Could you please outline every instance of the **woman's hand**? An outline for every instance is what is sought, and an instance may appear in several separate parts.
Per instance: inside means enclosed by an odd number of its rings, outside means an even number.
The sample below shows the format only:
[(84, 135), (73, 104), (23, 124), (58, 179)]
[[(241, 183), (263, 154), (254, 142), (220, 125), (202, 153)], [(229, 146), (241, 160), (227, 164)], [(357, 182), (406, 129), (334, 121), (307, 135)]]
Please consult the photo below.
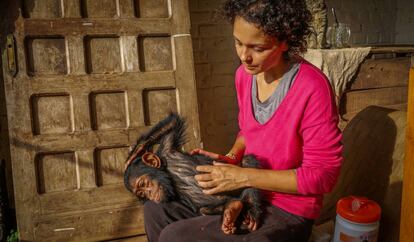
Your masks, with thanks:
[(245, 169), (238, 166), (233, 165), (214, 162), (214, 166), (196, 166), (197, 171), (205, 173), (196, 175), (195, 178), (205, 194), (215, 194), (223, 192), (231, 191), (239, 189), (248, 186), (248, 181), (247, 176), (243, 170)]
[(219, 158), (219, 154), (211, 152), (201, 149), (197, 148), (198, 149), (192, 149), (194, 150), (190, 151), (190, 155), (198, 154), (203, 155), (209, 157), (214, 160), (220, 159)]

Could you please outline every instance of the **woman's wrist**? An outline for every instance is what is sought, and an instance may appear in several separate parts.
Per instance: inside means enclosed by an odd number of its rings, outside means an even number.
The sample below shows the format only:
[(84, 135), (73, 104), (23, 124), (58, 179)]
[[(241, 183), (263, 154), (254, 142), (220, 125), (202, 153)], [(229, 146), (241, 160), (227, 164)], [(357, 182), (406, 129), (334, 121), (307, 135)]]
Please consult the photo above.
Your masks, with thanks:
[(239, 162), (234, 155), (230, 154), (230, 156), (229, 153), (227, 154), (223, 156), (224, 155), (219, 155), (218, 158), (219, 160), (227, 162), (229, 164), (237, 165)]
[(225, 156), (238, 161), (238, 162), (241, 161), (244, 153), (244, 149), (242, 150), (233, 150), (233, 149), (229, 151)]
[(234, 160), (238, 160), (236, 155), (233, 153), (230, 152), (225, 155), (225, 156), (229, 158)]
[(252, 187), (251, 176), (254, 169), (250, 168), (239, 168), (241, 169), (239, 173), (240, 177), (240, 188), (245, 188)]

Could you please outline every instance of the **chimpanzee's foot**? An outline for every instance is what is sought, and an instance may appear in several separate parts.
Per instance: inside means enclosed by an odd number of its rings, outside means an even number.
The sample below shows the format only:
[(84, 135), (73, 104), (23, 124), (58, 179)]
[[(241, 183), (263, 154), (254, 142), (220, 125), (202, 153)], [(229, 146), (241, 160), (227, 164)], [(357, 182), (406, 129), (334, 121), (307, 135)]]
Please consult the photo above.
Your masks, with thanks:
[(215, 207), (202, 207), (199, 209), (199, 213), (202, 215), (208, 215), (223, 214), (223, 212), (224, 206), (222, 205)]
[(235, 223), (243, 207), (243, 203), (241, 201), (237, 200), (233, 200), (226, 204), (223, 214), (222, 231), (226, 234), (234, 234), (236, 230), (236, 228)]
[(257, 219), (254, 219), (251, 215), (247, 214), (244, 219), (243, 224), (247, 226), (247, 229), (251, 232), (256, 230), (258, 226), (258, 224), (256, 220)]

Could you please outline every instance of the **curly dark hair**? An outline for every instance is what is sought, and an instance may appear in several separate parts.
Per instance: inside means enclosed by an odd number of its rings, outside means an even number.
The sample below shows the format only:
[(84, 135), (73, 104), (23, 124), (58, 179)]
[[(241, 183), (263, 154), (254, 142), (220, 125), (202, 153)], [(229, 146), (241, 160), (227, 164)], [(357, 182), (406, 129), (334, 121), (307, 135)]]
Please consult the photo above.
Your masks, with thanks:
[(289, 48), (285, 55), (286, 56), (302, 53), (306, 51), (307, 47), (307, 37), (310, 33), (309, 27), (309, 23), (312, 19), (312, 16), (306, 6), (305, 0), (226, 0), (222, 9), (222, 14), (229, 22), (233, 24), (236, 17), (241, 17), (247, 21), (255, 25), (267, 34), (275, 37), (280, 41), (286, 41)]

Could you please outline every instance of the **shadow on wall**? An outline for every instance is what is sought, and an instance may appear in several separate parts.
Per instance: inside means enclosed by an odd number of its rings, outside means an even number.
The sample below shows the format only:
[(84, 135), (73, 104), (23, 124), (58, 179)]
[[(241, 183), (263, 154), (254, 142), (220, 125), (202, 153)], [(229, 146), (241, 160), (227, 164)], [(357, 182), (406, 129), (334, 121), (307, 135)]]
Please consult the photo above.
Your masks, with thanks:
[(324, 208), (320, 218), (316, 223), (321, 223), (335, 217), (336, 213), (336, 203), (340, 198), (351, 195), (364, 196), (379, 203), (382, 209), (382, 213), (379, 237), (379, 241), (397, 242), (399, 237), (399, 227), (401, 204), (403, 164), (404, 145), (406, 121), (406, 112), (397, 111), (375, 106), (369, 106), (352, 119), (343, 132), (344, 158), (340, 176), (337, 184), (333, 191), (324, 198)]

